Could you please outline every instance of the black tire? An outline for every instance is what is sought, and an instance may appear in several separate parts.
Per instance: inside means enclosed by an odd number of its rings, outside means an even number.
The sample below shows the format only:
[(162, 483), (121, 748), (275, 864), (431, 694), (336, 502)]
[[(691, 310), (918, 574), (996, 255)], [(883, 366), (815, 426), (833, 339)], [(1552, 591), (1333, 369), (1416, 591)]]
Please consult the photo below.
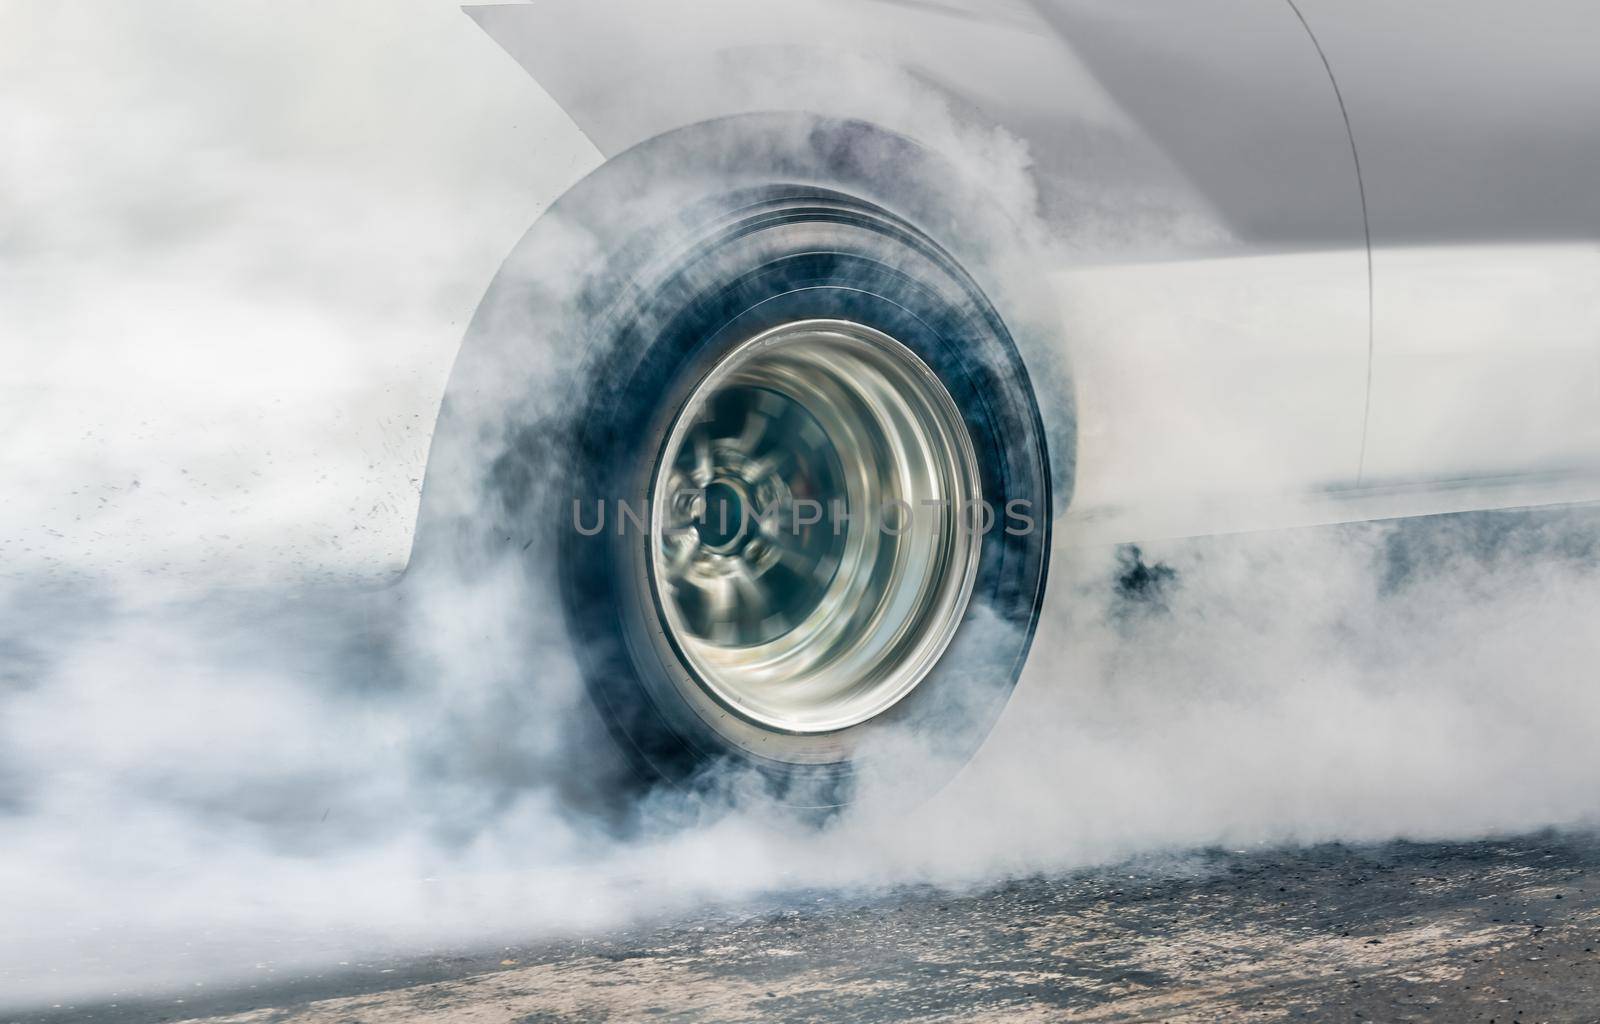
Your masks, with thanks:
[[(1001, 315), (946, 245), (968, 240), (950, 208), (952, 175), (919, 148), (856, 124), (777, 119), (686, 130), (621, 155), (565, 196), (509, 259), (478, 313), (450, 387), (432, 452), (414, 561), (480, 565), (518, 558), (534, 592), (559, 591), (570, 657), (606, 725), (642, 779), (693, 786), (713, 766), (751, 768), (792, 805), (829, 806), (849, 800), (859, 770), (889, 736), (921, 736), (951, 768), (965, 762), (992, 726), (1020, 673), (1043, 597), (1050, 542), (1052, 474), (1031, 381)], [(646, 507), (654, 467), (672, 422), (689, 394), (725, 352), (766, 328), (808, 317), (847, 320), (893, 336), (931, 369), (955, 402), (977, 455), (985, 501), (1026, 514), (983, 535), (970, 602), (951, 642), (920, 683), (889, 709), (867, 721), (830, 732), (788, 733), (748, 720), (706, 692), (667, 638), (648, 571), (649, 537), (639, 530), (579, 532), (573, 508)], [(920, 226), (930, 220), (957, 237), (937, 240)], [(430, 494), (463, 487), (470, 496)], [(886, 202), (884, 180), (898, 182)]]

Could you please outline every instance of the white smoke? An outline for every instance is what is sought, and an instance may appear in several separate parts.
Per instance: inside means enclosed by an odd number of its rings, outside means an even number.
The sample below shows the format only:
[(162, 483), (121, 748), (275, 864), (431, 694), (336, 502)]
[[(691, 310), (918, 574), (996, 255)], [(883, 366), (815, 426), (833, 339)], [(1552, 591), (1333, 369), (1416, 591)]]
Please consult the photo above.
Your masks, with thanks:
[(909, 736), (884, 751), (858, 805), (818, 829), (768, 805), (753, 780), (731, 774), (695, 793), (657, 793), (620, 832), (596, 805), (616, 771), (557, 636), (526, 633), (527, 609), (547, 600), (508, 570), (418, 589), (306, 583), (331, 563), (339, 576), (384, 576), (404, 561), (428, 430), (460, 332), (493, 268), (541, 206), (596, 159), (548, 101), (453, 8), (389, 2), (360, 5), (8, 7), (0, 118), (26, 132), (4, 155), (3, 341), (0, 527), (0, 992), (18, 1004), (260, 978), (265, 965), (332, 964), (362, 951), (403, 951), (567, 932), (800, 886), (969, 885), (1160, 850), (1328, 839), (1432, 838), (1592, 822), (1600, 808), (1600, 691), (1593, 686), (1600, 519), (1588, 511), (1498, 514), (1167, 543), (1142, 551), (1082, 549), (1055, 578), (1035, 657), (991, 741), (951, 786), (913, 809), (900, 805), (896, 776), (926, 773), (938, 751)]
[(260, 3), (45, 4), (23, 0), (0, 9), (0, 223), (0, 573), (50, 571), (67, 577), (119, 568), (193, 574), (230, 559), (230, 573), (380, 576), (404, 565), (433, 417), (466, 322), (499, 262), (543, 206), (599, 159), (556, 106), (453, 5), (428, 2)]
[[(1600, 706), (1593, 682), (1597, 515), (1556, 510), (1191, 541), (1148, 552), (1143, 585), (1128, 552), (1086, 552), (1076, 565), (1059, 618), (1042, 625), (1052, 656), (1035, 660), (990, 742), (950, 787), (910, 811), (897, 803), (902, 786), (866, 784), (861, 803), (821, 828), (798, 823), (738, 775), (694, 794), (658, 793), (624, 839), (575, 810), (569, 790), (610, 769), (565, 741), (586, 729), (586, 713), (569, 679), (537, 675), (520, 693), (502, 689), (495, 659), (526, 650), (527, 640), (498, 634), (494, 610), (510, 593), (451, 594), (452, 622), (430, 617), (425, 644), (402, 641), (385, 655), (361, 645), (372, 593), (323, 593), (286, 612), (284, 592), (147, 604), (135, 595), (13, 587), (7, 607), (4, 790), (7, 991), (17, 1000), (151, 991), (254, 975), (258, 964), (329, 963), (361, 951), (399, 951), (563, 933), (796, 887), (866, 888), (914, 881), (960, 886), (1150, 853), (1214, 845), (1453, 837), (1595, 822), (1600, 755), (1591, 741)], [(929, 772), (936, 755), (912, 742), (874, 759), (882, 778)], [(428, 648), (445, 653), (450, 670), (434, 676)]]

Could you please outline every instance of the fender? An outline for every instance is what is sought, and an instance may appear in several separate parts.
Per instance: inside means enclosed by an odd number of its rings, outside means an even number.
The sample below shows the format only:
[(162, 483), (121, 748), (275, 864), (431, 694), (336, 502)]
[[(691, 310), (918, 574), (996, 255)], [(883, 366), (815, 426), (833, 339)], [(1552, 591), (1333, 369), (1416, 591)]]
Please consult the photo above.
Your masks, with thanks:
[(916, 141), (963, 171), (1044, 244), (1039, 270), (1051, 280), (1060, 312), (1046, 351), (1023, 351), (1034, 374), (1055, 354), (1071, 362), (1076, 423), (1075, 524), (1094, 541), (1226, 529), (1242, 509), (1291, 508), (1268, 522), (1298, 521), (1299, 505), (1262, 502), (1262, 495), (1307, 494), (1353, 482), (1359, 463), (1368, 356), (1366, 258), (1359, 190), (1335, 96), (1311, 43), (1287, 4), (1257, 0), (1152, 0), (1134, 12), (1107, 0), (1057, 0), (1049, 5), (819, 0), (802, 4), (769, 0), (619, 0), (601, 5), (575, 0), (542, 0), (538, 4), (469, 6), (474, 20), (538, 81), (607, 157), (669, 131), (726, 117), (786, 110), (864, 121)]
[(607, 158), (655, 135), (693, 123), (751, 112), (801, 110), (831, 118), (866, 120), (927, 145), (948, 141), (950, 122), (1005, 127), (1029, 138), (1040, 120), (1071, 120), (1092, 131), (1134, 135), (1133, 124), (1029, 4), (998, 3), (985, 10), (948, 3), (901, 4), (870, 0), (817, 0), (801, 4), (768, 0), (633, 0), (596, 4), (579, 0), (549, 0), (543, 3), (475, 5), (464, 10), (543, 86)]
[[(1058, 236), (1070, 225), (1082, 226), (1093, 210), (1126, 206), (1125, 197), (1137, 197), (1141, 220), (1116, 234), (1075, 232), (1085, 258), (1173, 251), (1174, 223), (1188, 223), (1187, 237), (1216, 242), (1218, 212), (1057, 30), (1027, 3), (903, 3), (884, 0), (813, 0), (804, 4), (771, 0), (620, 0), (599, 5), (577, 0), (543, 0), (536, 4), (469, 6), (465, 11), (539, 82), (607, 158), (649, 138), (688, 125), (740, 114), (794, 111), (870, 123), (913, 140), (961, 166), (1022, 218), (1044, 217)], [(1184, 16), (1164, 30), (1173, 48), (1193, 16)]]
[[(1364, 246), (1356, 177), (1334, 92), (1302, 24), (1284, 0), (1048, 0), (933, 0), (695, 0), (541, 0), (537, 3), (470, 6), (465, 11), (542, 85), (607, 158), (651, 136), (693, 123), (737, 114), (795, 110), (876, 124), (977, 169), (985, 180), (1020, 147), (1044, 217), (1083, 259), (1141, 258)], [(1104, 230), (1103, 218), (1115, 213), (1116, 231)]]

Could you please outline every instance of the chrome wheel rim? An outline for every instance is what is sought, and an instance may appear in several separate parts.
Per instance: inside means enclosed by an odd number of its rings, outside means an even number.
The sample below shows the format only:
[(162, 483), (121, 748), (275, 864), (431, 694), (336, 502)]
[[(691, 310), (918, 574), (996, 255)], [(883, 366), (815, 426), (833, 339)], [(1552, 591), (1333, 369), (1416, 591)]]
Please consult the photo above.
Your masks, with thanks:
[(973, 591), (982, 540), (982, 495), (976, 455), (956, 403), (931, 369), (908, 348), (880, 331), (845, 320), (808, 320), (785, 324), (748, 339), (720, 360), (690, 395), (671, 426), (653, 477), (649, 569), (664, 630), (697, 685), (730, 710), (760, 725), (790, 733), (827, 733), (870, 721), (906, 697), (932, 668), (955, 634)]

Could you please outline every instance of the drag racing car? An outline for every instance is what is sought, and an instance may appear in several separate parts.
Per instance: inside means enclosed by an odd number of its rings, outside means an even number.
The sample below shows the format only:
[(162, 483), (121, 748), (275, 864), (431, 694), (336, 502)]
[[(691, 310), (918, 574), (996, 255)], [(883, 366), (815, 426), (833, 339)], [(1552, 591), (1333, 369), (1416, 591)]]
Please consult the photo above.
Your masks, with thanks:
[(878, 738), (908, 732), (961, 760), (978, 746), (1023, 672), (1050, 672), (1050, 567), (1088, 544), (1600, 499), (1600, 8), (1573, 0), (1519, 3), (1353, 0), (611, 0), (541, 0), (466, 10), (565, 110), (607, 159), (531, 227), (487, 291), (461, 350), (433, 439), (411, 570), (513, 574), (554, 603), (574, 668), (642, 777), (685, 783), (713, 763), (750, 766), (804, 802), (837, 802)]

